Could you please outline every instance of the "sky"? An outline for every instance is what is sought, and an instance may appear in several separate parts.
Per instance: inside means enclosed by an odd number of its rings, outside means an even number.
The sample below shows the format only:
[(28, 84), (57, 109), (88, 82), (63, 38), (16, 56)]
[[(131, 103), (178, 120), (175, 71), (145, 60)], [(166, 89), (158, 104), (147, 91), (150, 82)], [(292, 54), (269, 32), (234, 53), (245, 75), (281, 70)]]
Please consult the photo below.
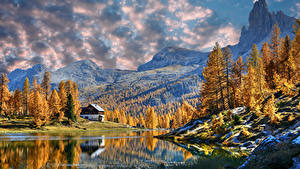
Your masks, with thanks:
[[(25, 69), (35, 64), (43, 64), (54, 70), (78, 60), (91, 59), (103, 68), (124, 69), (136, 70), (138, 66), (150, 60), (155, 53), (167, 46), (174, 46), (203, 51), (209, 51), (215, 43), (219, 42), (221, 46), (232, 45), (238, 43), (241, 27), (248, 24), (248, 16), (255, 0), (0, 0), (0, 72), (7, 73), (17, 68)], [(296, 0), (267, 0), (270, 11), (282, 10), (287, 15), (300, 18), (300, 2)]]

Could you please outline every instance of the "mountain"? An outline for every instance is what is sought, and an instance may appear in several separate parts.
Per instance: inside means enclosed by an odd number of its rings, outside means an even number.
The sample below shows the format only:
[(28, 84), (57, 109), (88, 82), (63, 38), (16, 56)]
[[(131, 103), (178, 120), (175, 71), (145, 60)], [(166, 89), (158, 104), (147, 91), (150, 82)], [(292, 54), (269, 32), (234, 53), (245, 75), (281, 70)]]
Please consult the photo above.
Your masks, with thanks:
[[(58, 83), (62, 80), (70, 80), (74, 81), (78, 84), (79, 88), (83, 88), (89, 86), (98, 85), (106, 83), (113, 83), (116, 79), (125, 74), (129, 73), (134, 72), (129, 70), (107, 69), (102, 69), (95, 63), (90, 60), (81, 60), (66, 66), (55, 71), (51, 71), (51, 75), (52, 87), (57, 87)], [(25, 78), (28, 77), (31, 84), (35, 76), (40, 84), (41, 83), (45, 71), (49, 71), (44, 65), (39, 64), (32, 66), (34, 67), (25, 70), (17, 69), (8, 74), (8, 77), (10, 80), (9, 86), (10, 90), (14, 90), (18, 88), (22, 89)]]
[(172, 65), (181, 65), (183, 66), (196, 64), (194, 65), (201, 65), (202, 62), (206, 60), (208, 53), (198, 52), (200, 51), (195, 51), (183, 48), (173, 47), (166, 47), (153, 56), (152, 60), (138, 67), (138, 71), (143, 71), (160, 68), (165, 67)]
[[(282, 11), (274, 12), (270, 12), (268, 8), (267, 4), (265, 0), (260, 0), (255, 2), (254, 6), (250, 13), (248, 21), (249, 21), (249, 27), (243, 26), (238, 44), (231, 46), (229, 46), (235, 59), (239, 56), (242, 56), (246, 62), (246, 58), (249, 54), (253, 44), (256, 43), (259, 49), (261, 48), (262, 44), (270, 39), (271, 34), (273, 25), (277, 23), (279, 25), (281, 32), (281, 36), (285, 36), (288, 35), (293, 36), (293, 24), (296, 24), (296, 19), (292, 17), (285, 15)], [(175, 47), (168, 47), (163, 49), (155, 55), (153, 57), (150, 61), (138, 67), (138, 71), (142, 71), (165, 67), (172, 65), (183, 65), (183, 66), (196, 64), (201, 66), (205, 65), (208, 54), (201, 52), (187, 49)]]
[(38, 64), (36, 66), (35, 64), (32, 68), (26, 69), (28, 70), (17, 69), (8, 74), (8, 79), (9, 77), (10, 81), (8, 85), (10, 90), (14, 90), (18, 88), (21, 89), (23, 88), (23, 84), (27, 76), (32, 84), (33, 78), (33, 77), (45, 72), (46, 68), (44, 65)]
[[(273, 25), (277, 24), (280, 28), (282, 34), (280, 35), (284, 36), (288, 34), (292, 36), (293, 28), (293, 24), (296, 24), (296, 19), (292, 17), (286, 15), (281, 11), (271, 13), (268, 8), (267, 4), (265, 0), (260, 0), (255, 2), (254, 6), (250, 13), (248, 21), (249, 25), (248, 27), (244, 26), (241, 31), (241, 35), (238, 44), (232, 47), (233, 53), (236, 56), (243, 55), (249, 51), (254, 43), (258, 44), (262, 44), (264, 42), (269, 40)], [(257, 45), (260, 46), (262, 45)]]

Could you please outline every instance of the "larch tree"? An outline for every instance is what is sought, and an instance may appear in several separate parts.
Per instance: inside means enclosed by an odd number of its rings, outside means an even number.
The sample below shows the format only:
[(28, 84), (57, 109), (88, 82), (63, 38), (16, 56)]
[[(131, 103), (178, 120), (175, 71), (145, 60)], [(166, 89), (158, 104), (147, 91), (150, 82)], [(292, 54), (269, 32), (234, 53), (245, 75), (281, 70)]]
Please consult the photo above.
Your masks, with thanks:
[(244, 64), (241, 56), (239, 56), (238, 60), (233, 64), (232, 71), (232, 82), (233, 100), (233, 107), (237, 107), (241, 105), (242, 101), (241, 89), (243, 74), (245, 70), (245, 66)]
[(288, 35), (283, 39), (281, 40), (280, 51), (281, 51), (279, 59), (278, 58), (279, 63), (278, 64), (279, 70), (278, 74), (279, 72), (280, 77), (284, 78), (288, 78), (286, 79), (289, 80), (291, 79), (291, 70), (289, 70), (289, 59), (291, 52), (290, 54), (291, 48), (291, 40), (289, 36)]
[(48, 105), (45, 99), (40, 95), (39, 91), (35, 91), (34, 93), (33, 91), (33, 95), (31, 95), (29, 107), (30, 114), (34, 115), (33, 116), (33, 121), (36, 126), (38, 128), (47, 122), (49, 118), (48, 111)]
[(9, 91), (8, 86), (9, 80), (6, 74), (2, 73), (1, 75), (0, 82), (0, 114), (3, 115), (7, 115), (8, 107), (8, 103), (11, 96), (10, 92)]
[(51, 114), (51, 117), (55, 117), (57, 121), (61, 122), (64, 116), (64, 112), (62, 110), (61, 105), (61, 101), (58, 94), (56, 90), (54, 89), (51, 94), (50, 98), (49, 99), (49, 110)]
[(256, 45), (255, 42), (252, 47), (252, 49), (250, 53), (250, 55), (248, 59), (248, 64), (249, 64), (254, 68), (256, 69), (258, 65), (258, 60), (260, 55)]
[(254, 110), (256, 105), (256, 96), (258, 92), (258, 89), (255, 77), (255, 70), (251, 64), (248, 64), (248, 71), (245, 77), (245, 80), (243, 84), (243, 89), (244, 101), (244, 105), (250, 109), (250, 110)]
[(147, 111), (146, 112), (146, 122), (145, 120), (146, 126), (147, 128), (151, 128), (153, 129), (157, 128), (158, 122), (156, 115), (156, 114), (153, 107), (149, 107)]
[(59, 84), (58, 90), (59, 88), (59, 92), (58, 94), (61, 101), (61, 109), (63, 110), (60, 110), (64, 112), (67, 104), (67, 95), (65, 91), (65, 82), (63, 81), (62, 80)]
[(13, 112), (14, 112), (20, 116), (22, 112), (22, 92), (18, 89), (17, 88), (14, 92), (12, 99), (13, 97), (13, 105), (12, 103), (13, 108)]
[[(295, 69), (294, 79), (294, 83), (299, 83), (300, 81), (300, 21), (298, 18), (297, 21), (297, 26), (295, 26), (295, 36), (293, 42), (292, 40), (291, 54), (293, 58), (295, 65), (294, 69)], [(292, 59), (291, 60), (292, 62)]]
[(278, 72), (279, 72), (279, 59), (281, 51), (280, 50), (280, 36), (281, 32), (280, 34), (280, 29), (278, 25), (279, 24), (276, 24), (272, 27), (271, 40), (270, 46), (272, 58), (274, 59), (275, 65), (275, 71)]
[(144, 116), (141, 114), (139, 116), (139, 123), (141, 127), (146, 127), (145, 124)]
[(204, 68), (202, 73), (205, 80), (201, 89), (200, 93), (202, 105), (205, 106), (209, 107), (210, 111), (215, 112), (225, 109), (224, 90), (226, 86), (224, 73), (225, 73), (224, 69), (225, 61), (223, 53), (218, 43), (216, 43), (215, 47), (214, 47), (212, 52), (210, 53), (208, 57), (207, 66), (205, 67)]
[(271, 53), (271, 50), (268, 43), (266, 42), (265, 42), (262, 47), (261, 51), (262, 55), (262, 61), (264, 64), (265, 73), (266, 73), (265, 79), (269, 89), (274, 89), (275, 86), (273, 80), (273, 75), (275, 71), (275, 64), (273, 56)]
[(45, 96), (46, 100), (48, 100), (51, 90), (51, 83), (50, 85), (51, 81), (51, 73), (47, 71), (44, 73), (44, 75), (41, 85), (42, 90)]
[(231, 93), (232, 95), (231, 88), (231, 73), (233, 61), (232, 60), (232, 55), (231, 51), (229, 47), (226, 47), (224, 50), (224, 59), (225, 59), (224, 63), (225, 71), (226, 87), (226, 102), (225, 107), (226, 109), (233, 108), (232, 98)]
[(29, 99), (29, 95), (30, 91), (29, 90), (30, 86), (28, 77), (26, 77), (26, 78), (23, 85), (22, 100), (23, 105), (24, 109), (24, 114), (27, 115), (28, 113), (28, 104), (29, 100), (27, 99)]

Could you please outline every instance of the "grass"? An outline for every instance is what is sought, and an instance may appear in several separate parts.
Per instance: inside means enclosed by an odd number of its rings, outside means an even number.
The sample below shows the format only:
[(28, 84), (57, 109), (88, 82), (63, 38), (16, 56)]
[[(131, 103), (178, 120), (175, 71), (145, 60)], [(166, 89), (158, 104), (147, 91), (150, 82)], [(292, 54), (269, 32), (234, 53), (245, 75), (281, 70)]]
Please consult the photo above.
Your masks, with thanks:
[(108, 132), (112, 130), (117, 131), (123, 132), (124, 131), (138, 130), (137, 128), (133, 128), (127, 125), (112, 122), (106, 121), (105, 122), (89, 121), (85, 119), (81, 118), (78, 121), (78, 122), (71, 125), (63, 125), (62, 123), (52, 122), (40, 128), (35, 128), (32, 124), (32, 118), (26, 117), (27, 118), (19, 119), (6, 119), (0, 118), (0, 133), (39, 133), (43, 132), (48, 133), (72, 133), (77, 132), (75, 133), (82, 132)]

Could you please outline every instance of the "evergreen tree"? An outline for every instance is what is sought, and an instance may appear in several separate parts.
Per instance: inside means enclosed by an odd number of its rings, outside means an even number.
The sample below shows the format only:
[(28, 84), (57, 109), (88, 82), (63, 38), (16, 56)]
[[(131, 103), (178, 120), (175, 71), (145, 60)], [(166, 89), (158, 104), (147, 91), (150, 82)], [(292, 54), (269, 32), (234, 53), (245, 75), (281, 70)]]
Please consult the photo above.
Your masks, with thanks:
[(75, 107), (73, 100), (72, 94), (70, 93), (69, 92), (67, 99), (67, 103), (65, 112), (65, 116), (70, 120), (74, 122), (76, 122), (74, 108), (75, 110), (74, 106)]

